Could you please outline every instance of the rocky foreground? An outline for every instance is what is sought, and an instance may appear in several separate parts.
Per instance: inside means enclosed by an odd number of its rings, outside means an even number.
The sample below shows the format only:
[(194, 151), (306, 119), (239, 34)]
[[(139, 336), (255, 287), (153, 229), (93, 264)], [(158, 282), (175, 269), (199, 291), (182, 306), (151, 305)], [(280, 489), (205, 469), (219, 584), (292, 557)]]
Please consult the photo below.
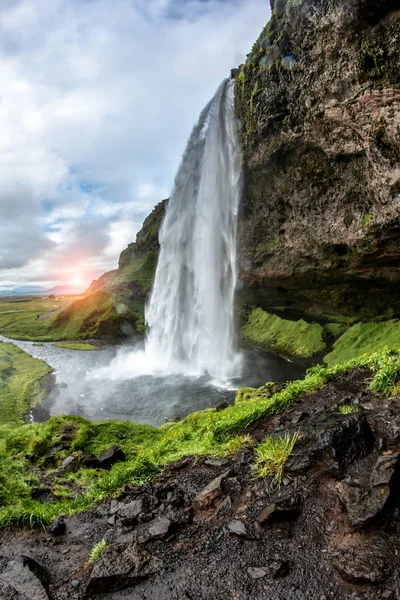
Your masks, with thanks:
[[(271, 435), (300, 432), (299, 439), (286, 465), (280, 487), (269, 480), (257, 478), (254, 471), (254, 456), (251, 448), (244, 448), (231, 460), (185, 458), (170, 467), (150, 485), (144, 487), (128, 486), (119, 497), (105, 501), (100, 507), (73, 517), (58, 520), (47, 530), (23, 531), (3, 530), (0, 535), (0, 600), (53, 600), (93, 598), (106, 600), (139, 599), (181, 600), (308, 599), (395, 599), (400, 597), (400, 418), (397, 398), (386, 399), (368, 391), (370, 372), (366, 369), (358, 369), (348, 376), (339, 378), (317, 393), (301, 398), (293, 408), (251, 428), (247, 433), (258, 442)], [(93, 547), (104, 539), (107, 544), (93, 563), (88, 559)], [(344, 415), (343, 405), (354, 411)]]

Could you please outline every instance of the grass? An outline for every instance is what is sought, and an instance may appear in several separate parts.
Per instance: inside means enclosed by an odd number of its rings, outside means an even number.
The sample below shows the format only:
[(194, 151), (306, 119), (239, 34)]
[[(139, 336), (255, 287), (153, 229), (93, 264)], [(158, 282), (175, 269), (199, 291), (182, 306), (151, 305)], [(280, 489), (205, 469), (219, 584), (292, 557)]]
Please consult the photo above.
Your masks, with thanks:
[[(232, 455), (242, 446), (251, 442), (246, 432), (248, 426), (292, 406), (300, 396), (316, 392), (329, 382), (337, 379), (359, 366), (365, 366), (372, 370), (371, 389), (385, 395), (396, 393), (400, 372), (400, 357), (396, 350), (386, 349), (379, 352), (354, 359), (346, 363), (329, 367), (321, 365), (309, 369), (304, 379), (287, 383), (283, 388), (274, 390), (270, 384), (257, 389), (246, 388), (244, 400), (218, 413), (214, 408), (194, 413), (179, 423), (171, 423), (158, 428), (119, 421), (92, 423), (80, 417), (53, 417), (43, 424), (5, 425), (0, 428), (2, 443), (0, 468), (1, 494), (0, 527), (10, 525), (27, 526), (46, 525), (61, 514), (69, 515), (99, 504), (111, 496), (117, 496), (128, 484), (142, 485), (150, 481), (168, 465), (187, 455), (198, 457), (207, 456), (222, 457)], [(97, 455), (117, 442), (125, 452), (126, 460), (116, 464), (108, 471), (84, 468), (63, 477), (56, 477), (54, 471), (66, 455), (72, 452), (78, 457), (84, 452), (91, 452)], [(284, 463), (297, 438), (284, 439), (279, 442), (265, 442), (255, 450), (257, 470), (264, 476), (270, 474), (278, 482)], [(31, 487), (53, 480), (54, 504), (43, 504), (30, 499)], [(52, 464), (46, 464), (49, 450), (59, 445), (66, 427), (74, 430), (72, 447), (57, 453)]]
[(392, 347), (396, 348), (400, 347), (400, 321), (392, 319), (384, 322), (359, 322), (351, 327), (337, 340), (333, 346), (332, 352), (325, 356), (324, 361), (328, 366), (332, 366), (336, 364), (340, 364), (354, 358), (356, 358), (382, 350), (386, 347)]
[(107, 543), (105, 539), (103, 539), (96, 544), (95, 544), (90, 553), (89, 558), (89, 563), (93, 563), (96, 562), (107, 547)]
[(312, 324), (308, 323), (303, 320), (293, 321), (286, 320), (257, 308), (250, 313), (247, 323), (242, 328), (240, 333), (242, 341), (247, 344), (257, 346), (287, 356), (306, 357), (310, 357), (324, 350), (326, 346), (325, 342), (323, 338), (324, 331), (322, 326), (316, 323)]
[(54, 343), (53, 346), (70, 350), (85, 351), (94, 351), (98, 349), (95, 345), (88, 343)]
[(337, 406), (336, 412), (343, 415), (354, 414), (358, 412), (358, 408), (350, 404), (345, 404), (338, 407)]
[[(22, 424), (22, 417), (27, 413), (28, 409), (41, 402), (44, 398), (46, 394), (46, 390), (41, 384), (43, 378), (50, 373), (50, 369), (46, 363), (32, 357), (21, 349), (10, 343), (0, 342), (0, 425), (8, 424), (17, 425)], [(2, 437), (0, 429), (0, 438)]]
[(284, 467), (299, 437), (298, 432), (292, 436), (276, 437), (269, 437), (255, 449), (256, 461), (255, 467), (259, 478), (273, 477), (273, 482), (280, 484), (282, 477)]

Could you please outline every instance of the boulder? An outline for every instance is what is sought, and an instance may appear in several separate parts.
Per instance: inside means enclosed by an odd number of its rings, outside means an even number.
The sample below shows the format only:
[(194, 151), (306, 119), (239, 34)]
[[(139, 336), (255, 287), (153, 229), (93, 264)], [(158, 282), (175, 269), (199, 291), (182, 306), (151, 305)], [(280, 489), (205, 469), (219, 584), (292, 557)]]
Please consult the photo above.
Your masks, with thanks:
[(266, 506), (261, 510), (256, 519), (258, 524), (263, 525), (269, 523), (273, 523), (287, 521), (291, 521), (297, 518), (299, 514), (299, 508), (296, 506), (288, 506), (282, 503), (271, 503)]
[(76, 472), (79, 468), (79, 461), (77, 457), (73, 455), (71, 455), (66, 458), (63, 461), (57, 471), (57, 476), (63, 475), (69, 473)]
[(247, 538), (249, 537), (245, 523), (240, 520), (236, 519), (231, 521), (230, 521), (227, 526), (228, 533), (243, 538)]
[[(49, 596), (44, 586), (37, 575), (34, 571), (37, 562), (24, 556), (9, 562), (0, 574), (0, 598), (6, 600), (49, 600)], [(41, 566), (42, 574), (45, 570)]]
[(367, 583), (368, 584), (378, 584), (383, 582), (390, 576), (391, 572), (389, 550), (388, 546), (384, 539), (378, 538), (373, 538), (364, 540), (355, 546), (343, 549), (338, 552), (338, 556), (334, 556), (332, 560), (332, 565), (341, 577), (346, 581), (357, 584)]
[(123, 525), (126, 526), (134, 525), (137, 520), (139, 515), (147, 509), (148, 503), (147, 498), (143, 496), (125, 505), (123, 505), (119, 508), (118, 515)]
[(43, 488), (35, 487), (31, 489), (31, 498), (39, 502), (46, 503), (51, 503), (54, 499), (52, 491), (50, 488)]
[(354, 527), (362, 527), (367, 525), (387, 512), (394, 503), (399, 498), (400, 470), (400, 454), (397, 453), (379, 456), (370, 474), (369, 478), (366, 482), (354, 480), (347, 480), (344, 484), (341, 498), (346, 508), (350, 521)]
[(153, 556), (142, 546), (137, 543), (130, 544), (121, 546), (111, 545), (103, 552), (92, 570), (86, 590), (86, 597), (91, 597), (96, 595), (109, 593), (132, 587), (143, 579), (158, 572), (162, 568), (163, 564), (161, 560)]
[(149, 533), (150, 539), (161, 539), (166, 537), (169, 533), (171, 529), (172, 523), (168, 518), (164, 517), (159, 517), (150, 522)]
[(99, 460), (100, 468), (104, 469), (108, 469), (114, 464), (125, 460), (125, 454), (121, 448), (117, 445), (113, 446), (105, 451), (99, 456)]
[(49, 533), (55, 536), (63, 535), (66, 531), (66, 524), (64, 520), (64, 517), (60, 516), (55, 519), (48, 529)]
[(218, 477), (213, 480), (202, 490), (198, 496), (197, 501), (201, 508), (206, 508), (213, 504), (214, 500), (222, 496), (224, 493), (222, 486), (223, 481), (229, 476), (231, 470), (227, 470), (222, 474)]
[(84, 452), (80, 460), (80, 464), (82, 467), (94, 469), (100, 468), (100, 464), (99, 459), (93, 454), (88, 452)]

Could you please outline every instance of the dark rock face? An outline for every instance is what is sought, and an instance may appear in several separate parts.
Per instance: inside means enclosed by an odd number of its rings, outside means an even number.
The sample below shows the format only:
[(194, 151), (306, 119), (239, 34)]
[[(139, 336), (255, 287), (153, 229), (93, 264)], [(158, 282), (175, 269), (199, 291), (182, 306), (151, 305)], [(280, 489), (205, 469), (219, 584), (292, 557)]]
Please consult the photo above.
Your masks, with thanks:
[(265, 28), (236, 80), (236, 103), (243, 139), (245, 180), (239, 240), (240, 273), (247, 291), (243, 296), (266, 308), (270, 306), (292, 306), (300, 310), (318, 313), (328, 308), (340, 312), (357, 312), (362, 307), (374, 314), (389, 306), (400, 308), (395, 282), (399, 282), (400, 192), (400, 145), (398, 132), (400, 125), (400, 6), (392, 0), (357, 0), (350, 2), (333, 0), (288, 2), (275, 2), (272, 20)]
[(86, 591), (87, 597), (91, 597), (99, 593), (103, 594), (123, 589), (136, 584), (139, 580), (147, 577), (155, 573), (161, 569), (162, 563), (159, 559), (155, 558), (141, 546), (138, 544), (130, 544), (120, 547), (112, 546), (107, 549), (96, 563), (93, 569)]
[[(0, 573), (0, 600), (51, 600), (46, 590), (39, 578), (35, 573), (35, 568), (39, 568), (39, 565), (33, 560), (21, 558), (9, 561), (4, 569)], [(40, 566), (40, 572), (44, 574), (44, 569)]]
[(101, 454), (98, 459), (100, 467), (104, 469), (108, 469), (117, 462), (124, 461), (126, 457), (122, 449), (118, 445), (114, 445), (114, 446), (108, 449)]

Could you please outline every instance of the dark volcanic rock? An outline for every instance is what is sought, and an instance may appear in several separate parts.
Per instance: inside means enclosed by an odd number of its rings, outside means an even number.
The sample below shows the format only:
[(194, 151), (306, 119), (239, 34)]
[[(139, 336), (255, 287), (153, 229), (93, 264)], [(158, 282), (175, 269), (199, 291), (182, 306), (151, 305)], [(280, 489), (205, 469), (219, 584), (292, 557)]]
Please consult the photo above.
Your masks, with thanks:
[(303, 449), (305, 454), (310, 454), (312, 460), (322, 462), (326, 468), (343, 471), (356, 460), (362, 458), (371, 452), (374, 442), (374, 437), (365, 416), (360, 413), (345, 415), (337, 414), (332, 411), (324, 411), (299, 426), (304, 436), (299, 442), (297, 452)]
[(361, 527), (368, 524), (383, 514), (394, 505), (395, 501), (400, 498), (400, 453), (384, 455), (379, 456), (375, 465), (370, 475), (369, 481), (365, 483), (358, 481), (345, 481), (343, 489), (342, 500), (346, 507), (352, 525), (356, 527)]
[(390, 562), (390, 556), (388, 556), (388, 548), (383, 539), (376, 538), (374, 539), (366, 539), (361, 543), (354, 547), (347, 548), (341, 551), (339, 557), (333, 558), (332, 564), (335, 569), (344, 580), (353, 583), (363, 583), (376, 584), (384, 582), (389, 576), (391, 571)]
[(49, 533), (53, 535), (58, 536), (64, 534), (66, 531), (66, 524), (63, 517), (57, 517), (53, 522), (48, 529)]
[(57, 472), (58, 475), (63, 475), (69, 473), (76, 472), (79, 468), (79, 461), (77, 457), (73, 455), (69, 455), (71, 456), (66, 457), (61, 464)]
[(0, 596), (1, 600), (51, 600), (37, 575), (31, 570), (30, 565), (22, 558), (10, 561), (4, 569), (0, 573)]
[(101, 454), (99, 457), (100, 468), (107, 469), (117, 462), (125, 461), (125, 454), (121, 448), (117, 445), (115, 445), (108, 449)]
[(50, 488), (39, 488), (35, 487), (31, 489), (31, 498), (34, 500), (45, 503), (51, 503), (54, 499), (52, 491)]
[(86, 589), (86, 594), (88, 598), (97, 594), (103, 594), (123, 589), (134, 585), (144, 578), (158, 572), (162, 567), (162, 561), (154, 557), (139, 544), (135, 543), (123, 546), (111, 546), (106, 549), (95, 564)]
[(227, 470), (221, 475), (213, 480), (202, 490), (197, 499), (198, 503), (201, 508), (205, 508), (211, 505), (214, 501), (216, 499), (222, 496), (224, 493), (222, 486), (223, 482), (230, 474), (230, 470)]
[(84, 452), (80, 460), (80, 464), (82, 467), (95, 469), (100, 467), (100, 463), (98, 458), (94, 455), (92, 453)]
[(297, 518), (299, 514), (299, 508), (295, 506), (287, 506), (282, 503), (273, 503), (266, 506), (258, 515), (256, 520), (259, 524), (263, 525), (267, 523), (272, 523), (276, 522), (289, 521), (293, 520)]
[(158, 517), (150, 523), (149, 531), (150, 539), (161, 539), (167, 536), (170, 531), (172, 526), (172, 522), (168, 518), (164, 517)]
[(147, 497), (143, 496), (127, 504), (123, 505), (119, 508), (118, 515), (123, 525), (127, 526), (132, 525), (136, 522), (138, 517), (142, 513), (147, 509), (148, 505), (148, 501)]

